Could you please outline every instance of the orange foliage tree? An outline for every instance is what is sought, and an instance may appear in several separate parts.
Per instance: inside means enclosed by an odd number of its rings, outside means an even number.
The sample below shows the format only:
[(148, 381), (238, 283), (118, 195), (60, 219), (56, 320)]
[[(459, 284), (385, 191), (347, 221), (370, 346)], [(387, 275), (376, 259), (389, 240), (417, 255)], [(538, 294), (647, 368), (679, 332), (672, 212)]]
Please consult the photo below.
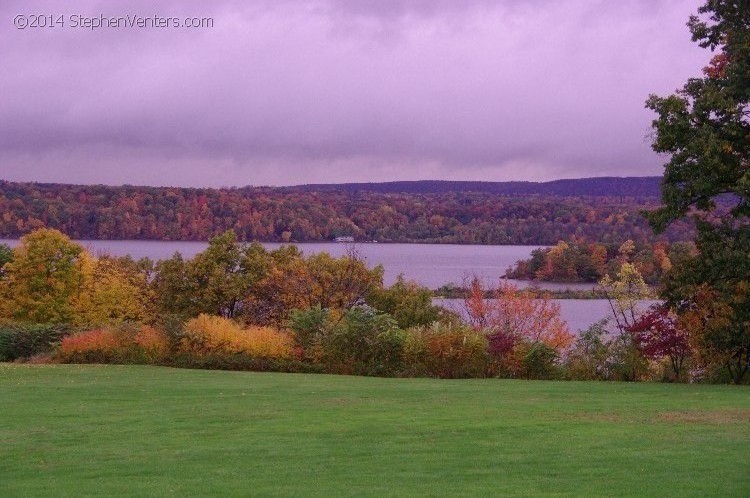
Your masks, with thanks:
[(572, 344), (574, 337), (570, 332), (567, 325), (560, 315), (560, 307), (546, 296), (538, 297), (527, 291), (520, 290), (512, 284), (501, 280), (497, 288), (487, 291), (479, 278), (471, 280), (470, 291), (465, 300), (465, 307), (470, 323), (476, 328), (489, 331), (490, 348), (492, 353), (501, 355), (510, 351), (520, 341), (535, 344), (543, 344), (553, 349), (559, 354)]

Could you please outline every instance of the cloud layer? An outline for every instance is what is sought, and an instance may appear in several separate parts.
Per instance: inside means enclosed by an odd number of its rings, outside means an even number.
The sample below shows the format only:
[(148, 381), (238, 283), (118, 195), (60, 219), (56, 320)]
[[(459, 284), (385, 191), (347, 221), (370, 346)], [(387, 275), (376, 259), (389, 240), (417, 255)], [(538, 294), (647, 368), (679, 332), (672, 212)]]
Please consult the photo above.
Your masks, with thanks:
[[(681, 0), (608, 2), (592, 0), (532, 1), (338, 0), (182, 2), (54, 2), (10, 0), (0, 5), (0, 65), (11, 69), (0, 72), (0, 179), (88, 183), (216, 186), (411, 179), (534, 180), (584, 176), (660, 174), (663, 160), (651, 152), (646, 138), (652, 116), (642, 106), (649, 93), (670, 93), (698, 71), (711, 56), (691, 43), (685, 23), (699, 2)], [(212, 17), (214, 28), (78, 28), (66, 27), (14, 29), (12, 21), (16, 14), (116, 16)]]

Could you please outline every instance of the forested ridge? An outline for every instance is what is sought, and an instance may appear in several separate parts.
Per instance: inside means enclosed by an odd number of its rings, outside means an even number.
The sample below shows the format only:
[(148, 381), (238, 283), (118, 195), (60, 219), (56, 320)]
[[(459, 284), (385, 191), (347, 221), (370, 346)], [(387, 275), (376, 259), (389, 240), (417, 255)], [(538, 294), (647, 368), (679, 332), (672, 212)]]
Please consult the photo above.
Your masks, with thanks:
[[(14, 238), (42, 227), (56, 228), (76, 239), (206, 240), (231, 228), (241, 240), (306, 242), (331, 240), (338, 236), (352, 236), (361, 241), (484, 244), (551, 244), (576, 236), (605, 243), (621, 243), (629, 239), (637, 241), (653, 239), (653, 235), (640, 210), (656, 208), (660, 202), (648, 185), (659, 187), (653, 178), (596, 179), (566, 180), (545, 183), (515, 182), (407, 182), (286, 187), (198, 188), (48, 184), (0, 181), (0, 237)], [(670, 240), (691, 238), (688, 225), (676, 225), (663, 237)]]
[(660, 177), (595, 177), (597, 178), (565, 179), (542, 182), (516, 181), (501, 182), (432, 180), (371, 183), (315, 184), (281, 188), (287, 191), (344, 191), (349, 192), (364, 191), (384, 193), (422, 193), (479, 192), (508, 195), (546, 195), (572, 197), (579, 196), (631, 197), (644, 198), (660, 196)]

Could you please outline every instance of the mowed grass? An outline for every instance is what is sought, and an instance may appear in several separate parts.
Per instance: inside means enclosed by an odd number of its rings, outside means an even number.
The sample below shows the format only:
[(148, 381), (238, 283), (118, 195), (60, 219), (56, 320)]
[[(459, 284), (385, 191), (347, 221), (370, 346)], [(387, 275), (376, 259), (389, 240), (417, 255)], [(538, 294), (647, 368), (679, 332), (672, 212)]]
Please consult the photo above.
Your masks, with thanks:
[(388, 379), (334, 376), (185, 370), (132, 366), (22, 365), (0, 364), (0, 496), (164, 495), (443, 496), (553, 495), (558, 496), (750, 496), (750, 388), (723, 386), (483, 380)]

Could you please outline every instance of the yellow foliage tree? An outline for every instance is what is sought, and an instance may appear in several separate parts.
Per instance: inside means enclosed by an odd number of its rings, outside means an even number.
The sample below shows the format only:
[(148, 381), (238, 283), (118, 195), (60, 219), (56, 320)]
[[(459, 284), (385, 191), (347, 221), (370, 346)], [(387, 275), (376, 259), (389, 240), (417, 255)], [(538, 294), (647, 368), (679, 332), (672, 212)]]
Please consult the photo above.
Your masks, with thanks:
[(74, 302), (83, 291), (85, 250), (59, 231), (50, 229), (40, 229), (21, 238), (20, 243), (13, 251), (13, 260), (4, 266), (5, 277), (0, 285), (0, 312), (4, 319), (21, 322), (44, 323), (72, 323), (76, 312)]
[(618, 329), (622, 331), (635, 323), (639, 313), (638, 308), (638, 301), (645, 299), (652, 298), (653, 294), (634, 264), (625, 261), (614, 279), (607, 275), (601, 279), (598, 285), (598, 290), (608, 301)]
[(115, 326), (127, 322), (149, 323), (153, 318), (153, 302), (146, 275), (132, 265), (128, 265), (126, 260), (108, 257), (96, 259), (85, 253), (83, 257), (83, 283), (81, 292), (74, 299), (75, 314), (72, 321), (77, 325), (96, 326)]

